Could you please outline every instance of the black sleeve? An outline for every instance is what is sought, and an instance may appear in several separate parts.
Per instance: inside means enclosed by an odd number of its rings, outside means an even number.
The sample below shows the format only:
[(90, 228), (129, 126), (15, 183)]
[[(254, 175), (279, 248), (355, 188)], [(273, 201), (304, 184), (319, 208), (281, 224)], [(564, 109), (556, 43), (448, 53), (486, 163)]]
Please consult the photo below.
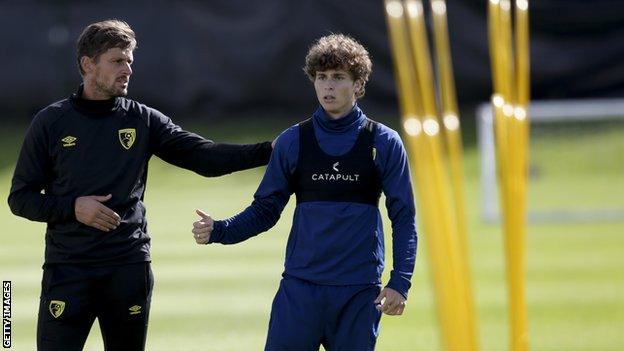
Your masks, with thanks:
[(169, 163), (195, 172), (203, 176), (212, 177), (252, 168), (267, 164), (270, 158), (272, 147), (270, 142), (266, 142), (255, 144), (238, 145), (234, 144), (215, 143), (196, 134), (183, 130), (160, 112), (152, 110), (150, 116), (150, 136), (153, 153), (160, 158)]
[(47, 134), (41, 116), (41, 111), (34, 119), (26, 133), (12, 180), (12, 184), (8, 200), (9, 206), (14, 214), (31, 220), (50, 223), (57, 222), (63, 222), (75, 218), (74, 209), (74, 198), (57, 196), (42, 193), (52, 181), (52, 167), (49, 156)]

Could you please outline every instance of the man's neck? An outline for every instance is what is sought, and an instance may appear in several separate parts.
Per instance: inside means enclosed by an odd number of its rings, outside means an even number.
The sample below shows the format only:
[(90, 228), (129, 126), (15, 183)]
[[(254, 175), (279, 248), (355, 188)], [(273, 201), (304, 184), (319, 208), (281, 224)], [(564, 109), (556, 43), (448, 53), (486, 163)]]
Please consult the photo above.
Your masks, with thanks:
[(77, 91), (69, 97), (72, 104), (79, 112), (92, 116), (102, 116), (109, 115), (115, 111), (119, 106), (120, 102), (118, 98), (114, 98), (102, 100), (90, 99), (84, 93), (85, 88), (83, 84), (81, 84)]
[(105, 94), (99, 89), (96, 88), (94, 83), (90, 81), (86, 81), (83, 81), (83, 89), (82, 93), (81, 98), (87, 100), (109, 100), (113, 98)]

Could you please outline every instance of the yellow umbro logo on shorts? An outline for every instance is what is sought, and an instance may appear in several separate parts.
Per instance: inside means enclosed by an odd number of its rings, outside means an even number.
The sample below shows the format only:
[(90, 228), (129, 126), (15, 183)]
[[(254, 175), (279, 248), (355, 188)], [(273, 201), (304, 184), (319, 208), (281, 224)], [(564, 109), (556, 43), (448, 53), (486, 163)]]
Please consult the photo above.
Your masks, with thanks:
[(62, 139), (61, 140), (63, 144), (63, 147), (68, 147), (75, 146), (77, 138), (73, 136), (69, 135), (70, 136), (67, 136)]
[(140, 314), (141, 312), (141, 306), (137, 305), (133, 305), (135, 306), (131, 306), (128, 310), (129, 310), (129, 314), (132, 315)]

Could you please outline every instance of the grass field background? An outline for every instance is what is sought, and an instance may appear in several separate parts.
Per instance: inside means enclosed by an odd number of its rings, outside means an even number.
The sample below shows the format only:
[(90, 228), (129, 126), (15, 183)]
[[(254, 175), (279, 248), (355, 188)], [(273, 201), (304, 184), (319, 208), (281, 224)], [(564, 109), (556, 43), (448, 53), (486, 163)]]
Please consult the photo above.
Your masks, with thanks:
[[(154, 273), (156, 278), (148, 336), (148, 350), (236, 350), (247, 351), (263, 349), (271, 302), (277, 288), (283, 266), (284, 251), (294, 206), (292, 199), (278, 224), (268, 232), (235, 246), (196, 246), (190, 232), (196, 208), (202, 208), (218, 219), (231, 216), (249, 204), (263, 172), (262, 168), (219, 178), (208, 179), (166, 164), (155, 158), (151, 162), (146, 197)], [(624, 341), (624, 222), (606, 222), (533, 224), (528, 227), (527, 248), (527, 296), (531, 350), (574, 351), (586, 350), (607, 351), (623, 350)], [(44, 224), (31, 222), (11, 215), (6, 202), (15, 160), (25, 130), (24, 126), (1, 129), (0, 134), (0, 234), (0, 277), (13, 283), (12, 306), (13, 350), (34, 350), (37, 308), (44, 248)], [(502, 235), (498, 226), (484, 224), (479, 217), (479, 199), (478, 158), (475, 146), (467, 145), (466, 152), (467, 194), (470, 228), (470, 250), (473, 267), (481, 350), (508, 350), (508, 322)], [(426, 252), (427, 233), (420, 233), (417, 263), (407, 309), (402, 317), (383, 317), (381, 334), (377, 349), (383, 351), (421, 350), (441, 350), (440, 339)], [(189, 125), (189, 129), (219, 141), (250, 142), (272, 138), (292, 122), (255, 119)], [(554, 185), (572, 181), (575, 187), (586, 189), (594, 184), (601, 189), (606, 188), (624, 197), (622, 163), (612, 165), (616, 170), (602, 181), (559, 174), (560, 179), (549, 179)], [(103, 350), (98, 328), (94, 325), (85, 350)], [(531, 203), (559, 202), (551, 192), (531, 192)], [(391, 267), (390, 223), (386, 221), (387, 267)], [(388, 268), (383, 277), (387, 282)]]

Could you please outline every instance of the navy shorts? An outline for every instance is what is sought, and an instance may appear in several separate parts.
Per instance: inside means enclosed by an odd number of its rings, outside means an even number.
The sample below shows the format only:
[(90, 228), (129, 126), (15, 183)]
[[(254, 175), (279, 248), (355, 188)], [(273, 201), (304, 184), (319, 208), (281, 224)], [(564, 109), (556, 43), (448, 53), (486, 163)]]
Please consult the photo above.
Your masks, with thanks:
[(319, 285), (291, 277), (283, 277), (273, 302), (265, 351), (318, 351), (321, 344), (328, 351), (363, 351), (374, 350), (379, 331), (381, 312), (377, 310), (374, 301), (380, 292), (381, 287), (377, 285), (361, 285), (339, 286)]
[(102, 267), (97, 267), (82, 265), (58, 264), (44, 266), (37, 330), (37, 347), (39, 351), (81, 351), (96, 317), (98, 319), (106, 351), (124, 350), (133, 351), (144, 350), (146, 337), (153, 280), (153, 276), (149, 261), (131, 264)]

